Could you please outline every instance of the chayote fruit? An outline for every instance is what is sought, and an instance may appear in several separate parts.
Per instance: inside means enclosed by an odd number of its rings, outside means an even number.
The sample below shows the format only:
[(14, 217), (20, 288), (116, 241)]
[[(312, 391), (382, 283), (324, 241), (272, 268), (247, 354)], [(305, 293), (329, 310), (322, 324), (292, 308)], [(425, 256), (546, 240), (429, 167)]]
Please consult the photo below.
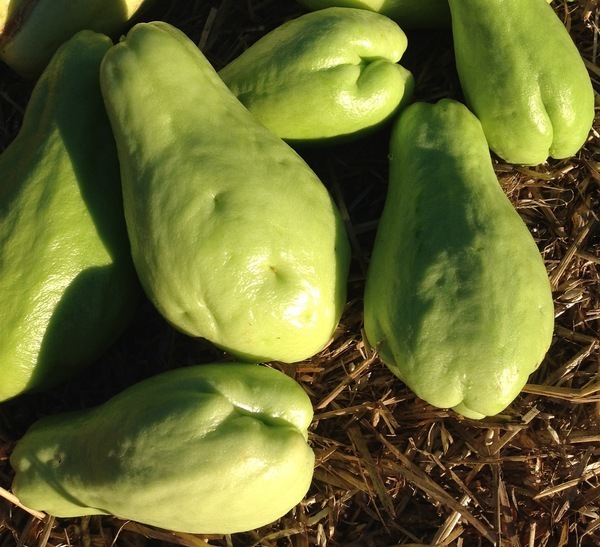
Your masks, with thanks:
[(0, 321), (0, 402), (27, 391), (45, 389), (75, 375), (98, 358), (128, 325), (142, 292), (131, 259), (123, 211), (117, 150), (100, 91), (99, 68), (102, 58), (113, 44), (107, 36), (89, 31), (81, 31), (60, 48), (36, 84), (26, 109), (22, 126), (18, 134), (0, 156), (0, 300), (2, 304)]
[(12, 491), (26, 506), (60, 517), (108, 514), (171, 530), (192, 533), (220, 534), (246, 531), (274, 522), (300, 502), (310, 486), (314, 465), (314, 454), (307, 442), (307, 430), (313, 414), (310, 400), (299, 384), (279, 371), (259, 365), (218, 363), (192, 366), (163, 373), (136, 384), (97, 407), (43, 418), (33, 425), (17, 443), (9, 460), (15, 471)]
[(364, 323), (367, 339), (378, 351), (383, 362), (421, 398), (437, 407), (451, 407), (464, 416), (476, 419), (499, 413), (512, 402), (544, 357), (551, 343), (554, 321), (553, 299), (546, 269), (538, 249), (527, 227), (503, 191), (495, 175), (488, 146), (480, 122), (463, 104), (446, 98), (435, 104), (413, 103), (401, 113), (392, 132), (389, 188), (377, 233), (367, 275), (364, 299)]
[(350, 246), (339, 211), (323, 184), (297, 153), (252, 116), (232, 94), (194, 43), (178, 29), (164, 22), (136, 24), (123, 40), (108, 52), (101, 66), (101, 84), (121, 159), (125, 212), (134, 262), (149, 299), (172, 325), (191, 336), (202, 337), (245, 361), (300, 361), (313, 355), (325, 346), (337, 326), (345, 301)]
[(457, 69), (467, 103), (480, 120), (492, 151), (508, 163), (534, 165), (544, 162), (550, 157), (559, 159), (573, 156), (586, 141), (594, 119), (594, 93), (589, 75), (578, 50), (568, 32), (552, 8), (545, 0), (450, 0), (454, 44)]
[(301, 5), (313, 10), (317, 10), (332, 7), (343, 7), (363, 9), (379, 13), (387, 16), (399, 23), (403, 29), (421, 29), (450, 27), (450, 13), (447, 0), (298, 0)]
[[(0, 59), (16, 72), (23, 76), (30, 78), (37, 78), (60, 45), (81, 30), (90, 30), (110, 35), (121, 30), (125, 25), (138, 11), (144, 0), (0, 0)], [(154, 0), (145, 0), (147, 4)]]
[(415, 80), (410, 72), (398, 64), (407, 46), (407, 37), (397, 24), (385, 16), (366, 10), (346, 8), (329, 8), (306, 14), (283, 24), (261, 38), (235, 59), (219, 71), (219, 75), (229, 88), (253, 115), (279, 136), (289, 142), (311, 143), (355, 137), (378, 126), (392, 116), (412, 95)]

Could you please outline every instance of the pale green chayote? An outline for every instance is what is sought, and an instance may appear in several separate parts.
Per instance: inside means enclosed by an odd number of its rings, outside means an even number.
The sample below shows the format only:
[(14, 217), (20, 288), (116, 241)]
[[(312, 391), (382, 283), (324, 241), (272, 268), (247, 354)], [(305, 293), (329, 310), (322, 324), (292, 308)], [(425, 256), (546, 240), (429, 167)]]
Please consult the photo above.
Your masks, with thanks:
[(338, 208), (319, 177), (293, 149), (253, 117), (231, 92), (195, 44), (181, 31), (165, 22), (138, 23), (105, 55), (100, 74), (103, 94), (119, 150), (126, 221), (136, 270), (148, 297), (171, 324), (188, 335), (204, 338), (245, 361), (298, 361), (311, 357), (326, 345), (337, 327), (345, 302), (350, 253), (348, 238)]
[(450, 0), (456, 66), (467, 104), (481, 121), (490, 148), (507, 163), (533, 165), (540, 164), (549, 158), (562, 159), (576, 154), (586, 141), (593, 123), (595, 114), (594, 93), (590, 77), (581, 55), (563, 23), (545, 0)]
[(389, 187), (367, 274), (364, 301), (364, 323), (367, 339), (390, 369), (421, 398), (437, 407), (452, 408), (464, 416), (477, 419), (500, 413), (516, 398), (530, 375), (541, 363), (551, 343), (554, 324), (553, 296), (545, 264), (531, 233), (499, 184), (480, 122), (461, 102), (445, 99), (433, 104), (417, 102), (406, 108), (396, 122), (391, 137)]
[(219, 75), (235, 95), (253, 115), (281, 138), (294, 143), (325, 143), (356, 138), (378, 127), (397, 113), (412, 97), (415, 82), (412, 74), (398, 63), (407, 47), (407, 37), (400, 27), (391, 19), (375, 12), (359, 9), (333, 7), (308, 13), (286, 22), (268, 33), (219, 71)]
[(222, 534), (251, 530), (277, 520), (300, 502), (309, 488), (313, 474), (314, 454), (307, 442), (307, 431), (313, 412), (310, 400), (301, 386), (290, 377), (272, 368), (250, 364), (219, 363), (192, 366), (166, 372), (139, 382), (97, 407), (46, 417), (35, 423), (17, 443), (10, 459), (15, 472), (12, 490), (26, 506), (59, 517), (107, 514), (171, 530), (191, 533)]
[(102, 355), (124, 331), (133, 316), (141, 295), (141, 288), (132, 262), (123, 209), (117, 150), (100, 91), (99, 68), (103, 57), (113, 44), (107, 36), (89, 31), (81, 31), (61, 46), (36, 84), (27, 106), (19, 133), (0, 156), (0, 303), (0, 402), (28, 392), (50, 388), (78, 374)]

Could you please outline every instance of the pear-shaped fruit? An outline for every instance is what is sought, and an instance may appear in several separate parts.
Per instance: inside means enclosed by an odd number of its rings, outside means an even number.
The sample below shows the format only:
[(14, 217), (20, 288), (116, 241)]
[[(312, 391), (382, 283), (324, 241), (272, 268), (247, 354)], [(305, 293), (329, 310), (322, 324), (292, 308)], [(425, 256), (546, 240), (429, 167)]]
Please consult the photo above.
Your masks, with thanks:
[(310, 486), (314, 465), (314, 454), (307, 442), (307, 430), (313, 414), (310, 400), (300, 385), (283, 373), (260, 365), (219, 363), (192, 366), (163, 373), (136, 384), (97, 407), (43, 418), (33, 425), (16, 445), (9, 461), (16, 472), (12, 490), (26, 506), (60, 517), (108, 514), (180, 532), (224, 534), (250, 530), (277, 520), (300, 502)]
[(457, 69), (467, 104), (480, 120), (490, 147), (497, 155), (508, 163), (534, 165), (544, 162), (550, 157), (560, 159), (572, 156), (583, 146), (589, 134), (594, 118), (594, 92), (589, 74), (580, 53), (563, 23), (546, 0), (450, 0), (453, 36)]
[(113, 43), (107, 36), (83, 30), (61, 47), (35, 86), (19, 134), (0, 156), (0, 300), (3, 304), (0, 319), (0, 400), (9, 399), (23, 392), (50, 387), (78, 373), (106, 350), (128, 325), (141, 292), (131, 259), (123, 212), (117, 151), (100, 92), (99, 63)]
[(495, 174), (486, 140), (480, 122), (463, 104), (446, 98), (435, 104), (415, 103), (403, 110), (392, 132), (389, 187), (367, 275), (364, 302), (364, 322), (367, 339), (378, 351), (381, 358), (419, 397), (438, 407), (451, 407), (464, 416), (476, 419), (499, 413), (512, 402), (546, 354), (552, 339), (554, 320), (553, 298), (545, 264), (530, 232), (502, 189)]
[(0, 0), (0, 59), (16, 72), (23, 76), (30, 78), (37, 78), (60, 45), (81, 30), (90, 30), (109, 35), (119, 32), (138, 11), (144, 2), (149, 3), (153, 0)]
[(122, 41), (108, 52), (101, 66), (102, 89), (116, 139), (122, 171), (125, 213), (134, 262), (146, 294), (170, 324), (190, 335), (204, 338), (246, 361), (302, 361), (325, 347), (336, 327), (345, 303), (349, 251), (348, 240), (341, 217), (325, 186), (295, 151), (251, 115), (225, 85), (203, 54), (185, 34), (165, 22), (136, 24)]

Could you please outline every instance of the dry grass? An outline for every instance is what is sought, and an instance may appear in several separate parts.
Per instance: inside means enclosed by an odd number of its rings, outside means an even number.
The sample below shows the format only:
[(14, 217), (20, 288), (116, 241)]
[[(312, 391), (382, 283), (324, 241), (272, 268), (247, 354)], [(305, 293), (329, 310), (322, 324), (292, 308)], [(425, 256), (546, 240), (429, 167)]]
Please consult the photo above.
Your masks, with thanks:
[[(387, 161), (386, 129), (364, 141), (323, 151), (305, 151), (305, 156), (332, 192), (345, 216), (355, 251), (347, 307), (334, 340), (327, 349), (309, 361), (282, 368), (302, 383), (314, 402), (315, 416), (309, 439), (318, 457), (314, 480), (306, 499), (292, 512), (271, 525), (252, 532), (230, 536), (204, 537), (176, 534), (107, 517), (56, 519), (30, 514), (10, 500), (0, 498), (0, 546), (162, 546), (373, 546), (414, 545), (583, 546), (600, 544), (600, 342), (600, 235), (598, 213), (600, 205), (600, 142), (595, 131), (577, 157), (526, 169), (495, 162), (500, 182), (536, 238), (553, 284), (556, 312), (555, 336), (547, 357), (518, 398), (503, 414), (477, 423), (425, 404), (396, 379), (362, 341), (362, 298), (365, 270), (385, 192)], [(26, 397), (0, 405), (0, 486), (9, 489), (12, 475), (7, 460), (14, 442), (36, 418), (53, 412), (93, 405), (138, 380), (165, 369), (225, 358), (206, 344), (186, 338), (170, 329), (146, 302), (126, 335), (86, 376), (38, 397)], [(161, 2), (146, 17), (165, 19), (186, 31), (202, 48), (218, 69), (265, 32), (301, 12), (298, 5), (265, 0), (215, 2)], [(450, 36), (442, 31), (409, 34), (410, 46), (405, 63), (416, 75), (418, 100), (461, 96), (453, 66)], [(595, 0), (577, 0), (570, 4), (553, 3), (573, 36), (589, 68), (596, 90), (600, 90), (598, 27), (600, 8)], [(0, 67), (0, 151), (17, 131), (30, 88)]]

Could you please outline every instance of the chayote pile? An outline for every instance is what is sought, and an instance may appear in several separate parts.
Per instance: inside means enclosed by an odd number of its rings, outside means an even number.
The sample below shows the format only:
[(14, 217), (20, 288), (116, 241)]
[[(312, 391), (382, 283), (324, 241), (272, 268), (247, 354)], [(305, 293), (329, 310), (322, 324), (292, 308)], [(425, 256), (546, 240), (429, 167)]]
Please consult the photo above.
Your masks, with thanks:
[[(366, 278), (364, 323), (367, 340), (396, 375), (427, 402), (477, 420), (498, 413), (512, 402), (550, 347), (554, 322), (552, 295), (544, 263), (531, 234), (498, 185), (491, 160), (530, 165), (575, 154), (586, 142), (594, 117), (594, 93), (584, 63), (564, 26), (546, 0), (395, 0), (390, 2), (301, 0), (310, 11), (274, 29), (218, 71), (184, 32), (163, 21), (132, 22), (142, 2), (71, 2), (16, 0), (0, 4), (0, 59), (18, 73), (37, 80), (19, 134), (0, 156), (0, 297), (5, 308), (0, 323), (0, 401), (49, 388), (76, 375), (100, 356), (127, 327), (142, 291), (168, 323), (185, 334), (206, 340), (238, 361), (182, 367), (140, 382), (95, 408), (42, 418), (18, 441), (10, 459), (15, 471), (13, 491), (27, 506), (60, 517), (109, 514), (173, 530), (197, 533), (235, 533), (274, 522), (299, 503), (309, 490), (315, 462), (308, 434), (313, 407), (300, 383), (265, 363), (292, 363), (312, 358), (332, 340), (344, 308), (352, 251), (340, 210), (320, 179), (301, 156), (302, 145), (321, 146), (364, 137), (386, 125), (391, 128), (389, 189)], [(449, 97), (432, 105), (412, 100), (419, 83), (400, 63), (409, 43), (403, 29), (451, 27), (464, 104)]]

